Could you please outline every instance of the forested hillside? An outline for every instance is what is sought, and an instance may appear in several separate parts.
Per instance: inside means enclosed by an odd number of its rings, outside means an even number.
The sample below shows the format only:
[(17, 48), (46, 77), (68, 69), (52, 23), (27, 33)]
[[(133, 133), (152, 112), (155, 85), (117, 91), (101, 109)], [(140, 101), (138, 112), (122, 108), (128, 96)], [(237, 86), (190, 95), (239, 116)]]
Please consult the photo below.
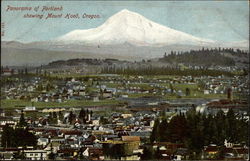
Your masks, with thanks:
[(224, 49), (219, 48), (211, 49), (204, 49), (204, 48), (200, 50), (192, 50), (185, 52), (180, 52), (172, 51), (168, 56), (166, 52), (163, 57), (164, 58), (160, 58), (159, 61), (169, 63), (182, 63), (186, 65), (190, 65), (207, 66), (217, 65), (222, 66), (235, 66), (237, 60), (233, 57), (242, 58), (246, 58), (248, 55), (248, 53), (244, 51), (237, 49), (238, 50), (230, 49)]

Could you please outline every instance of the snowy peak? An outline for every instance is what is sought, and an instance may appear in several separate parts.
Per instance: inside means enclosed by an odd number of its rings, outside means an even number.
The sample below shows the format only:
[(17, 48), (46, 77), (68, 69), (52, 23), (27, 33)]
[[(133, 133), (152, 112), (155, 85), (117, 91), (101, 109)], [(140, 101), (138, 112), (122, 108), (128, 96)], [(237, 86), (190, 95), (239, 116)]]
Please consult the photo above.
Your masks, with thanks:
[(137, 46), (161, 46), (178, 44), (193, 45), (206, 45), (213, 44), (214, 41), (200, 38), (181, 32), (159, 24), (152, 21), (137, 13), (124, 9), (110, 17), (107, 21), (100, 26), (99, 27), (85, 30), (75, 30), (64, 35), (56, 39), (57, 42), (70, 43), (97, 45), (103, 44), (108, 45), (128, 43)]

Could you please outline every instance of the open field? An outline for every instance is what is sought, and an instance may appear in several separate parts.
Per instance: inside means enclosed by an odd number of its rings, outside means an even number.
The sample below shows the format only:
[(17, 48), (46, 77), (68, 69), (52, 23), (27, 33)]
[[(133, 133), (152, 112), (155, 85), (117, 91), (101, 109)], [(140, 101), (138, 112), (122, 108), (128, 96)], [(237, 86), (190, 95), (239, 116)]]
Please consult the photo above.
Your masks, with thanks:
[[(118, 105), (119, 103), (123, 103), (123, 102), (116, 100), (101, 100), (98, 102), (96, 102), (88, 100), (68, 100), (70, 101), (60, 103), (54, 102), (35, 102), (33, 105), (39, 109), (47, 108), (60, 107), (68, 107), (85, 106), (90, 106), (107, 105), (113, 105), (117, 104)], [(30, 101), (20, 100), (1, 100), (1, 107), (6, 109), (11, 108), (23, 108), (26, 106), (32, 106), (32, 104)]]

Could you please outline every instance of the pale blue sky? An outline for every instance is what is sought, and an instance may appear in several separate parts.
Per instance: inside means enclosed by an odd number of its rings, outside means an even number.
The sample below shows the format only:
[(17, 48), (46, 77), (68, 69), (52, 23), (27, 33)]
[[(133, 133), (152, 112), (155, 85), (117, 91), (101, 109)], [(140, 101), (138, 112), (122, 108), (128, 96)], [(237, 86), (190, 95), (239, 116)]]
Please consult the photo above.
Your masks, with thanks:
[[(49, 40), (62, 35), (76, 29), (84, 29), (93, 28), (98, 26), (105, 22), (109, 17), (123, 9), (127, 9), (138, 13), (155, 22), (193, 35), (198, 37), (220, 41), (240, 41), (249, 39), (249, 5), (247, 1), (227, 1), (215, 0), (213, 1), (179, 1), (175, 2), (169, 1), (136, 1), (122, 1), (118, 2), (112, 1), (94, 1), (90, 2), (86, 1), (37, 1), (3, 1), (1, 10), (2, 14), (2, 20), (5, 24), (5, 35), (1, 40), (13, 40), (25, 42)], [(64, 18), (60, 19), (49, 19), (51, 20), (39, 19), (23, 18), (23, 15), (27, 12), (6, 12), (7, 5), (18, 7), (27, 6), (33, 7), (38, 6), (63, 6), (63, 14), (70, 13), (79, 13), (80, 15), (84, 13), (91, 14), (98, 14), (102, 17), (98, 19), (73, 19), (69, 20)], [(33, 10), (31, 13), (35, 13)], [(41, 14), (43, 12), (37, 12)]]

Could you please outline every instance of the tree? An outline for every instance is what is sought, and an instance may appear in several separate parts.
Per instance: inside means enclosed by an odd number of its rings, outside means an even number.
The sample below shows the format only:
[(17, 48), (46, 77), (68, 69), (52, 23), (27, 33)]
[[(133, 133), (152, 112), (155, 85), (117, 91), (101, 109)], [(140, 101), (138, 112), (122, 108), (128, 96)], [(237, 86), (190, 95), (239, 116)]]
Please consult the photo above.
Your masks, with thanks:
[(186, 88), (186, 96), (189, 96), (190, 94), (190, 89), (188, 88)]
[(1, 66), (1, 73), (2, 75), (4, 71), (4, 67), (2, 66)]
[(205, 82), (200, 80), (198, 83), (198, 86), (201, 90), (205, 88), (206, 86)]
[(55, 160), (56, 155), (52, 152), (51, 151), (48, 155), (48, 159), (53, 160)]
[(53, 113), (51, 112), (50, 111), (48, 118), (48, 123), (51, 124), (57, 124), (57, 115), (54, 111)]
[(168, 123), (166, 118), (165, 117), (159, 125), (159, 141), (162, 141), (160, 142), (165, 141), (169, 141), (170, 137), (170, 133)]
[(167, 56), (166, 51), (164, 54), (164, 58), (168, 57)]
[(217, 128), (218, 134), (217, 132), (218, 136), (217, 137), (218, 141), (218, 145), (222, 145), (224, 144), (224, 140), (226, 139), (225, 123), (226, 117), (223, 111), (221, 110), (219, 111), (218, 111), (215, 117)]
[(3, 129), (2, 138), (1, 142), (3, 147), (16, 147), (23, 146), (21, 147), (30, 146), (36, 146), (37, 144), (37, 139), (35, 135), (29, 132), (27, 128), (17, 128), (13, 129), (13, 128), (6, 125)]
[(154, 156), (153, 151), (153, 150), (151, 146), (149, 147), (144, 147), (143, 150), (143, 154), (141, 156), (141, 160), (149, 160), (153, 159), (153, 154)]
[(25, 160), (25, 156), (23, 151), (18, 151), (18, 153), (14, 153), (14, 157), (13, 155), (14, 159), (20, 160), (18, 159)]
[(38, 91), (42, 91), (44, 89), (42, 84), (39, 84), (37, 88)]
[(104, 125), (109, 123), (108, 119), (107, 119), (102, 116), (100, 118), (100, 124), (103, 124)]
[(154, 153), (154, 159), (160, 160), (161, 158), (160, 150), (159, 146), (158, 146)]
[(48, 159), (54, 160), (56, 157), (56, 156), (53, 151), (53, 146), (51, 141), (50, 146), (50, 152), (48, 156)]
[(13, 70), (15, 69), (11, 69), (11, 75), (13, 75), (15, 71)]
[(187, 136), (188, 132), (187, 131), (187, 122), (184, 116), (180, 115), (176, 115), (178, 116), (175, 116), (171, 119), (169, 123), (169, 127), (171, 134), (171, 141), (175, 142), (180, 141), (178, 142), (183, 142)]
[(24, 113), (25, 112), (21, 111), (21, 115), (19, 121), (19, 125), (20, 127), (24, 127), (27, 126), (27, 122), (26, 122), (24, 117)]
[(60, 121), (63, 121), (64, 117), (62, 112), (60, 111), (59, 110), (58, 116)]
[(26, 67), (25, 69), (25, 75), (29, 74), (28, 73), (28, 69)]
[(231, 107), (227, 113), (226, 118), (227, 125), (228, 127), (226, 128), (226, 132), (227, 140), (232, 141), (230, 142), (235, 142), (237, 137), (237, 133), (236, 129), (237, 129), (236, 125), (237, 125), (236, 123), (237, 121), (235, 117), (235, 114), (232, 108)]
[(6, 148), (11, 146), (12, 145), (12, 141), (14, 141), (13, 139), (14, 133), (14, 129), (10, 127), (7, 125), (6, 124), (3, 128), (2, 136), (1, 139), (1, 143), (2, 147), (5, 147)]
[(86, 113), (84, 109), (82, 108), (79, 113), (78, 118), (84, 123), (86, 123)]
[(173, 94), (174, 90), (173, 85), (171, 83), (170, 86), (171, 94)]
[(229, 88), (227, 90), (227, 98), (231, 100), (232, 98), (232, 90), (233, 89)]
[(150, 142), (153, 143), (155, 141), (159, 141), (159, 126), (160, 122), (158, 118), (157, 118), (154, 123), (153, 129), (150, 137)]
[(57, 119), (57, 113), (55, 112), (53, 112), (52, 115), (54, 119)]
[(75, 118), (75, 113), (74, 115), (72, 111), (71, 111), (68, 117), (68, 121), (71, 125), (72, 124), (76, 117)]

